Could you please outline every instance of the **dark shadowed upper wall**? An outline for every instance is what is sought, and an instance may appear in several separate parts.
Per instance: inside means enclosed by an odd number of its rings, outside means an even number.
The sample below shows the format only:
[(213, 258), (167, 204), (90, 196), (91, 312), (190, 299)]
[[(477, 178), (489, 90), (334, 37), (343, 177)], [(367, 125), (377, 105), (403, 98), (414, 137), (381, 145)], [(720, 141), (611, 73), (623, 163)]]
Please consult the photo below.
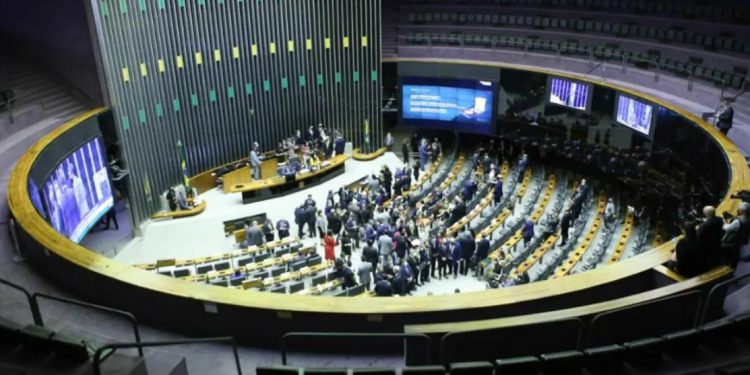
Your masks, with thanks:
[(92, 41), (83, 0), (1, 0), (0, 8), (0, 47), (5, 51), (24, 55), (36, 63), (57, 73), (90, 100), (90, 105), (101, 105), (103, 101), (97, 70)]

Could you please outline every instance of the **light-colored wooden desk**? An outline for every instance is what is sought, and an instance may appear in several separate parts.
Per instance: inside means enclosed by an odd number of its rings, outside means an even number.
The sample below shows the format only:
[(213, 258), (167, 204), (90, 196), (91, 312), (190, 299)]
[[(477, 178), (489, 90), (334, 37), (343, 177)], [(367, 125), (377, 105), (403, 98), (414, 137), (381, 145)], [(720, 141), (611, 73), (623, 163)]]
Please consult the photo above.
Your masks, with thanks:
[[(268, 189), (281, 186), (287, 184), (285, 177), (277, 175), (274, 167), (273, 176), (260, 180), (251, 180), (250, 167), (244, 167), (229, 173), (224, 176), (224, 189), (225, 193), (230, 193), (247, 192), (257, 190)], [(304, 184), (305, 180), (321, 175), (335, 168), (342, 166), (350, 157), (346, 155), (338, 155), (321, 163), (319, 170), (305, 173), (297, 172), (295, 183)]]
[(186, 210), (172, 211), (162, 211), (152, 215), (151, 218), (155, 220), (166, 219), (173, 219), (187, 217), (197, 215), (201, 213), (205, 210), (207, 204), (205, 200), (202, 200), (199, 204), (191, 208)]

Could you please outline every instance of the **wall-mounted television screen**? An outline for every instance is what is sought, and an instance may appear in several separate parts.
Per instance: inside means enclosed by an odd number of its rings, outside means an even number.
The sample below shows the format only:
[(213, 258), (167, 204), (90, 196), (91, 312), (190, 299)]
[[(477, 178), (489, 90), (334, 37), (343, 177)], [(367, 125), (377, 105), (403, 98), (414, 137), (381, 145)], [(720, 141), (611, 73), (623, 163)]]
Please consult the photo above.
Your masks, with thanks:
[(103, 152), (101, 137), (97, 137), (88, 142), (70, 154), (55, 167), (45, 182), (42, 191), (47, 208), (49, 220), (54, 229), (75, 242), (80, 242), (93, 225), (113, 206), (113, 198), (107, 168), (107, 164)]
[(647, 136), (651, 134), (655, 117), (654, 106), (643, 101), (635, 99), (626, 95), (618, 93), (615, 112), (616, 121), (620, 124)]
[(589, 111), (591, 107), (592, 92), (593, 90), (592, 85), (577, 81), (551, 76), (548, 81), (548, 99), (549, 103), (566, 107), (582, 111)]
[(466, 132), (479, 133), (494, 133), (495, 106), (495, 99), (498, 83), (490, 81), (418, 77), (402, 77), (401, 82), (402, 123), (408, 125), (421, 126)]

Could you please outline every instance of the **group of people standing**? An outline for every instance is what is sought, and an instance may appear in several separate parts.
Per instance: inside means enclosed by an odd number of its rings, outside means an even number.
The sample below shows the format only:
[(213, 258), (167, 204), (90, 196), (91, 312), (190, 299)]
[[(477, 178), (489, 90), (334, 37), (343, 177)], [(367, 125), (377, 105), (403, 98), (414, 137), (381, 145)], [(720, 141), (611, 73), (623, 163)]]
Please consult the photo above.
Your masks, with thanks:
[[(335, 155), (343, 154), (346, 142), (342, 133), (338, 130), (333, 130), (332, 134), (320, 123), (316, 126), (310, 126), (304, 133), (300, 130), (296, 131), (295, 135), (280, 141), (277, 146), (276, 153), (277, 158), (281, 161), (283, 160), (290, 161), (294, 159), (299, 159), (304, 167), (313, 167), (319, 164), (321, 160), (328, 159)], [(258, 142), (253, 142), (250, 153), (248, 163), (251, 168), (251, 176), (253, 180), (261, 180), (261, 166), (263, 159)]]

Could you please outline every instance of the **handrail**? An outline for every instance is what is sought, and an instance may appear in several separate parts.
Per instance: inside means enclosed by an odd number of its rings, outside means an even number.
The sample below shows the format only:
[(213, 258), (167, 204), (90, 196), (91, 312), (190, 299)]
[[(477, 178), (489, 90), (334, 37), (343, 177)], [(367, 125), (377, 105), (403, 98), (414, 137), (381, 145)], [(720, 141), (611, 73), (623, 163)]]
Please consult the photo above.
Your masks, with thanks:
[[(31, 297), (35, 306), (37, 306), (39, 313), (39, 320), (37, 324), (44, 326), (41, 312), (38, 308), (39, 305), (38, 300), (41, 298), (92, 309), (109, 313), (114, 315), (118, 315), (127, 319), (130, 321), (133, 328), (135, 339), (137, 343), (141, 342), (139, 327), (136, 318), (131, 313), (124, 311), (99, 305), (89, 303), (81, 301), (38, 293), (34, 293)], [(141, 348), (139, 348), (139, 356), (143, 357), (143, 352)]]
[[(744, 275), (735, 277), (731, 279), (723, 281), (713, 286), (708, 293), (706, 298), (705, 303), (703, 310), (700, 315), (700, 323), (705, 323), (709, 313), (710, 313), (709, 309), (713, 307), (712, 304), (714, 298), (718, 298), (715, 296), (719, 293), (720, 289), (730, 284), (735, 283), (742, 280), (750, 278), (750, 273)], [(725, 300), (726, 296), (725, 294), (721, 300), (722, 304)]]
[[(338, 337), (343, 338), (387, 338), (391, 337), (398, 338), (417, 338), (425, 341), (428, 349), (431, 348), (432, 343), (432, 339), (425, 334), (417, 333), (377, 333), (359, 332), (355, 333), (333, 332), (288, 332), (281, 337), (280, 341), (282, 360), (282, 365), (287, 365), (287, 339), (294, 337), (319, 338), (334, 338)], [(427, 357), (427, 363), (431, 363), (431, 351), (426, 349)]]
[[(209, 338), (163, 341), (128, 343), (117, 343), (105, 344), (97, 349), (93, 357), (93, 366), (95, 375), (101, 375), (101, 363), (112, 353), (118, 349), (137, 348), (142, 353), (143, 347), (154, 347), (180, 345), (190, 344), (213, 343), (220, 343), (224, 342), (231, 343), (238, 375), (242, 375), (242, 371), (236, 344), (233, 337), (217, 337), (215, 338)], [(103, 357), (103, 353), (108, 353), (107, 357)]]
[(41, 315), (36, 301), (28, 291), (24, 288), (18, 285), (6, 280), (0, 278), (0, 284), (8, 286), (21, 292), (25, 295), (30, 307), (31, 312), (34, 324), (39, 325), (43, 325)]

